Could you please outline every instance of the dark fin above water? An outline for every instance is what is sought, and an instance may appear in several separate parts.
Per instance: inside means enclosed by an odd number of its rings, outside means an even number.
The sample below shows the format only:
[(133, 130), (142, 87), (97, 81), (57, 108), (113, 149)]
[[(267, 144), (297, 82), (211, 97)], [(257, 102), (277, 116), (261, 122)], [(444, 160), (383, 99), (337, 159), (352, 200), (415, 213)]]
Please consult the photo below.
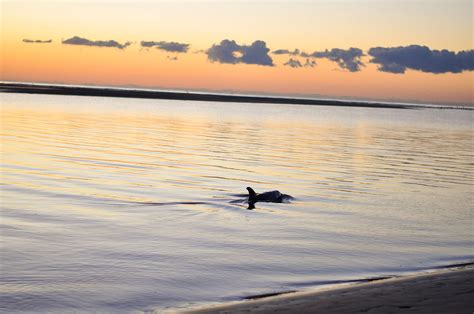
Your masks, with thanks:
[(292, 196), (285, 194), (280, 193), (278, 190), (271, 191), (265, 192), (258, 194), (250, 187), (246, 188), (249, 194), (248, 197), (248, 205), (249, 203), (248, 209), (254, 209), (255, 207), (255, 203), (260, 202), (283, 203), (289, 203), (293, 198)]
[(255, 206), (254, 205), (257, 200), (257, 195), (255, 191), (250, 187), (245, 188), (247, 189), (249, 193), (249, 197), (248, 202), (249, 205), (247, 209), (249, 209), (250, 210), (255, 208)]

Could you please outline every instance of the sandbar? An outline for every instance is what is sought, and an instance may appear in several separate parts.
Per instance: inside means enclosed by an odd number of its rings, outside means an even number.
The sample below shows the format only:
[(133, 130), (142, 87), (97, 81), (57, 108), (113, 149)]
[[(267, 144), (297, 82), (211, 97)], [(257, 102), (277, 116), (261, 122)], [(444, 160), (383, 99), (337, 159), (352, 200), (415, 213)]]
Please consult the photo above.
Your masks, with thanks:
[(0, 82), (0, 93), (7, 93), (37, 94), (56, 95), (86, 96), (105, 97), (113, 97), (130, 98), (153, 99), (183, 100), (192, 101), (234, 102), (241, 103), (291, 104), (358, 107), (397, 109), (414, 109), (420, 106), (397, 103), (393, 103), (343, 100), (278, 97), (251, 95), (209, 93), (187, 92), (158, 90), (128, 89), (115, 88), (80, 86), (19, 83)]

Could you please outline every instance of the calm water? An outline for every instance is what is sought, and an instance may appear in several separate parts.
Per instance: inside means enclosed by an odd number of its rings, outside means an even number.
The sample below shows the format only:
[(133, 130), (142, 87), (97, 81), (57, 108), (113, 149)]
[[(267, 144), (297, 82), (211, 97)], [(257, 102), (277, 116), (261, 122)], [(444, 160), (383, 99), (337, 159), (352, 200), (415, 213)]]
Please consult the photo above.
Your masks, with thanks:
[[(1, 279), (0, 307), (3, 312), (22, 311), (48, 312), (82, 311), (128, 312), (181, 307), (209, 302), (237, 300), (249, 295), (306, 288), (336, 281), (406, 273), (474, 259), (473, 203), (474, 153), (473, 131), (474, 111), (425, 109), (418, 110), (371, 109), (315, 106), (265, 105), (80, 97), (1, 94), (2, 171), (1, 208)], [(277, 189), (296, 198), (291, 204), (257, 203), (257, 210), (247, 211), (244, 203), (230, 203), (244, 197), (247, 185), (259, 192)]]

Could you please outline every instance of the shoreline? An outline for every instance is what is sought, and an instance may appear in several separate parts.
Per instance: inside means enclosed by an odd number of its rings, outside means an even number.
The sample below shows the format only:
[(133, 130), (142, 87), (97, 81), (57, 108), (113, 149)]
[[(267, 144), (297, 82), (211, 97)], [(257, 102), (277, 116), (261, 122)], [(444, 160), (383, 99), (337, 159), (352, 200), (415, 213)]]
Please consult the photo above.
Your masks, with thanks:
[(0, 82), (0, 93), (7, 93), (43, 94), (52, 95), (88, 96), (103, 97), (113, 97), (130, 98), (153, 99), (183, 100), (196, 101), (230, 102), (245, 103), (289, 104), (306, 105), (340, 106), (353, 107), (374, 108), (397, 109), (420, 109), (425, 108), (448, 109), (469, 109), (469, 108), (453, 106), (436, 106), (396, 103), (353, 101), (299, 98), (259, 96), (233, 95), (206, 93), (167, 91), (160, 91), (132, 89), (126, 89), (99, 87), (48, 85), (45, 84), (37, 85), (29, 83), (14, 83)]
[(246, 298), (240, 301), (197, 306), (165, 312), (170, 313), (205, 314), (218, 313), (311, 313), (353, 313), (358, 312), (377, 313), (384, 312), (397, 313), (401, 312), (424, 313), (472, 313), (474, 309), (474, 263), (468, 263), (436, 268), (431, 271), (398, 277), (381, 278), (373, 280), (362, 281), (354, 284), (344, 284), (331, 287), (298, 291), (289, 291)]

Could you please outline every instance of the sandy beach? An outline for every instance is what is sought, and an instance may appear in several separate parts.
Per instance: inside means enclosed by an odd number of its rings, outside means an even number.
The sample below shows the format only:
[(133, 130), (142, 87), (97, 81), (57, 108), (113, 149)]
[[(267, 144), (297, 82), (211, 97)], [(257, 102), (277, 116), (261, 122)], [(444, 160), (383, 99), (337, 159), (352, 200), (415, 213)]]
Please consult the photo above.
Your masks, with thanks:
[(215, 306), (203, 307), (184, 311), (179, 313), (203, 314), (208, 313), (360, 313), (472, 313), (474, 309), (474, 266), (470, 266), (445, 269), (433, 272), (387, 279), (341, 287), (315, 291), (307, 291), (284, 294), (270, 297)]

